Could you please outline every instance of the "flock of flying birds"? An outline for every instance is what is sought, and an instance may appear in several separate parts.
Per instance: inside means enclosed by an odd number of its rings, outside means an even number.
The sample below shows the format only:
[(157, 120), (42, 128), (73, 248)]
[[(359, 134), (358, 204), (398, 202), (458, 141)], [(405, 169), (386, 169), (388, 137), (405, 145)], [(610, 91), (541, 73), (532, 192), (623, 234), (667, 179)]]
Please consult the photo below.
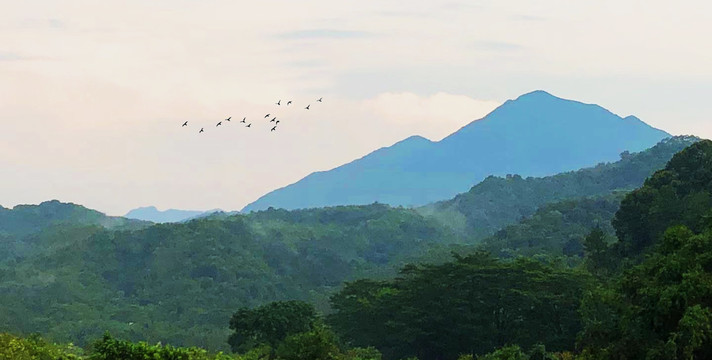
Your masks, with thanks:
[[(270, 131), (276, 131), (277, 126), (280, 122), (275, 115), (271, 120), (269, 120), (270, 123), (274, 122), (274, 126), (272, 127)], [(221, 126), (223, 121), (231, 122), (231, 116), (221, 121), (217, 122), (216, 127)], [(246, 123), (246, 117), (243, 117), (242, 121), (239, 122), (246, 124), (245, 127), (250, 128), (252, 123)], [(185, 121), (180, 127), (184, 127), (188, 126), (188, 121)], [(269, 113), (264, 116), (264, 120), (268, 118), (273, 115)], [(285, 106), (288, 106), (292, 104), (291, 100), (287, 101)], [(304, 108), (306, 110), (310, 110), (311, 103)], [(198, 133), (203, 133), (205, 128), (201, 127)], [(278, 105), (276, 106), (281, 106), (281, 100), (274, 104)], [(315, 101), (321, 103), (323, 98), (320, 98)]]

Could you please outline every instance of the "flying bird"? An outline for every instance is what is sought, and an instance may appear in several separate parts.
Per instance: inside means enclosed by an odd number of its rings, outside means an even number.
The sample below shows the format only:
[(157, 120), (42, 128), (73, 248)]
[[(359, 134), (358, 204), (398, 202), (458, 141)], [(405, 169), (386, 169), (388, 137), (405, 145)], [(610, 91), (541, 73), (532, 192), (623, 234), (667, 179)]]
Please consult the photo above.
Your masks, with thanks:
[(289, 105), (293, 102), (291, 100), (287, 102), (287, 105)]
[(183, 123), (182, 126), (183, 127), (187, 126), (188, 122), (189, 121), (187, 121)]
[(322, 102), (322, 99), (324, 98), (320, 98), (316, 101), (318, 102)]
[(245, 126), (249, 128), (250, 126), (251, 128), (251, 123)]
[(310, 105), (309, 104), (308, 106), (304, 108), (307, 110), (311, 109), (310, 108)]
[(218, 122), (216, 125), (216, 127), (222, 125), (222, 122)]
[(265, 118), (268, 118), (271, 114), (267, 114), (263, 117)]
[(231, 117), (227, 117), (229, 118), (225, 119), (225, 121), (231, 121)]
[(277, 105), (281, 105), (281, 100), (280, 100), (275, 104)]
[(246, 121), (246, 117), (244, 117), (241, 122), (241, 123), (245, 123)]
[(277, 126), (274, 126), (271, 130), (271, 131), (275, 131)]
[(275, 123), (275, 125), (279, 123), (280, 122), (278, 119)]
[(270, 120), (270, 122), (274, 122), (276, 119), (276, 117), (274, 117), (274, 118)]
[(204, 132), (204, 130), (202, 127), (199, 132), (200, 133)]

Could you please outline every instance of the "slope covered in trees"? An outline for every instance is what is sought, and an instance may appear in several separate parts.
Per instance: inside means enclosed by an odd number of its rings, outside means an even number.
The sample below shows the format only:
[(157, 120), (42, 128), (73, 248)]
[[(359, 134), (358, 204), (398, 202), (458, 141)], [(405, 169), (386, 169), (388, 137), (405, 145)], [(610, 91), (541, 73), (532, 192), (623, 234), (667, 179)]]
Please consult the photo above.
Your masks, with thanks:
[(65, 245), (27, 257), (15, 257), (0, 264), (0, 318), (7, 320), (0, 323), (0, 330), (14, 330), (26, 333), (40, 331), (54, 339), (83, 344), (109, 330), (114, 334), (133, 340), (164, 341), (172, 344), (204, 346), (213, 349), (226, 349), (226, 322), (235, 309), (285, 299), (309, 300), (323, 310), (328, 306), (328, 296), (346, 280), (369, 276), (381, 277), (393, 275), (396, 269), (436, 248), (459, 241), (448, 230), (412, 211), (376, 205), (341, 207), (292, 212), (273, 210), (245, 216), (220, 216), (192, 221), (185, 224), (161, 224), (137, 231), (114, 231), (79, 228), (71, 230), (83, 233), (79, 237), (62, 231), (48, 234), (47, 243), (62, 243)]
[(609, 194), (617, 190), (632, 190), (642, 185), (644, 181), (656, 171), (663, 168), (673, 155), (700, 139), (695, 137), (681, 136), (666, 139), (649, 149), (638, 153), (623, 153), (619, 161), (611, 163), (603, 163), (593, 167), (551, 176), (537, 178), (533, 177), (524, 178), (517, 175), (512, 175), (505, 178), (491, 176), (471, 188), (468, 192), (460, 194), (450, 200), (434, 203), (418, 210), (424, 214), (435, 218), (470, 236), (481, 238), (492, 235), (496, 231), (533, 214), (542, 205), (561, 200)]
[(611, 222), (619, 208), (621, 201), (628, 192), (620, 191), (607, 195), (566, 200), (545, 205), (540, 208), (531, 216), (513, 225), (508, 226), (498, 231), (494, 235), (483, 240), (480, 248), (498, 256), (504, 258), (539, 255), (584, 257), (584, 239), (591, 229), (598, 228), (606, 235), (613, 237), (615, 233)]

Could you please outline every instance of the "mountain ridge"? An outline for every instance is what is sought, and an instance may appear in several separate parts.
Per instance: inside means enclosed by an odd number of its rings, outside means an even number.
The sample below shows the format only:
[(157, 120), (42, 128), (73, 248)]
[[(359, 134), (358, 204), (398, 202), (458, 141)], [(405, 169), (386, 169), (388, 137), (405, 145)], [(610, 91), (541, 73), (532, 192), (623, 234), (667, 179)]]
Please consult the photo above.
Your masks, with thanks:
[(222, 209), (214, 209), (205, 211), (173, 209), (159, 210), (154, 206), (146, 206), (133, 209), (123, 216), (126, 218), (153, 222), (156, 223), (170, 223), (186, 221), (199, 217), (209, 216), (210, 215), (217, 212), (222, 212)]

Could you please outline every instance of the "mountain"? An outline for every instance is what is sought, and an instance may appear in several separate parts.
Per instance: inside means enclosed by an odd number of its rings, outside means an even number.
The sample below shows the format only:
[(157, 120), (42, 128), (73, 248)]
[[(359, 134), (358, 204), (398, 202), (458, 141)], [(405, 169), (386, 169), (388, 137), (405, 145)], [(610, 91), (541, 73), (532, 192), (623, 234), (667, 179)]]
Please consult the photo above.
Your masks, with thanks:
[(651, 127), (632, 115), (622, 118), (599, 106), (559, 98), (543, 91), (535, 91), (506, 102), (482, 119), (474, 121), (440, 141), (434, 142), (419, 136), (410, 137), (389, 147), (377, 150), (362, 158), (328, 171), (313, 173), (293, 184), (266, 194), (244, 208), (243, 212), (265, 209), (269, 207), (291, 209), (378, 202), (392, 205), (415, 206), (449, 198), (468, 189), (489, 175), (503, 175), (515, 173), (525, 176), (544, 176), (577, 169), (602, 162), (615, 161), (622, 151), (637, 152), (650, 147), (670, 135), (665, 132)]
[(483, 238), (508, 225), (514, 224), (523, 218), (533, 215), (538, 208), (548, 203), (585, 197), (607, 195), (617, 191), (629, 191), (641, 186), (647, 177), (663, 167), (678, 152), (700, 140), (692, 136), (678, 136), (665, 139), (649, 149), (636, 153), (623, 152), (618, 161), (610, 163), (601, 163), (596, 166), (545, 177), (530, 177), (524, 178), (518, 175), (509, 175), (503, 178), (491, 176), (464, 193), (459, 194), (452, 199), (427, 205), (417, 209), (420, 213), (438, 220), (470, 238)]
[(220, 209), (216, 209), (205, 211), (182, 210), (174, 209), (169, 209), (162, 211), (153, 206), (146, 207), (142, 207), (129, 211), (124, 217), (131, 219), (135, 219), (154, 222), (155, 223), (172, 223), (185, 221), (200, 217), (207, 216), (213, 213), (222, 211)]

